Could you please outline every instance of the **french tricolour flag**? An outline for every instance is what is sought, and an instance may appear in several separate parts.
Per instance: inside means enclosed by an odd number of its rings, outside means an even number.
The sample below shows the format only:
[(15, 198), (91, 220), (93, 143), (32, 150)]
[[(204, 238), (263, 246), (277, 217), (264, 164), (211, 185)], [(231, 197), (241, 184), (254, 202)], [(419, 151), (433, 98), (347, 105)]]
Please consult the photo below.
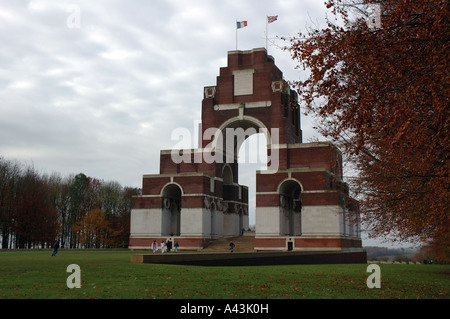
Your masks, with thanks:
[(247, 21), (239, 21), (241, 22), (237, 22), (237, 29), (243, 28), (247, 26)]

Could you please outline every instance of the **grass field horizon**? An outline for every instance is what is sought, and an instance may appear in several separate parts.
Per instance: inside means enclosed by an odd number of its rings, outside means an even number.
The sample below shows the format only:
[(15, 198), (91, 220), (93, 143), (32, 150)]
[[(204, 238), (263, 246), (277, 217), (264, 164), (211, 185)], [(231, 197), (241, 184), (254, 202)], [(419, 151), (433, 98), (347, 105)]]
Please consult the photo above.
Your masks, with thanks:
[[(267, 299), (448, 299), (450, 284), (450, 265), (422, 265), (386, 264), (380, 265), (381, 275), (381, 288), (368, 289), (366, 282), (371, 273), (367, 272), (367, 264), (305, 265), (220, 267), (143, 264), (135, 264), (130, 262), (131, 255), (143, 252), (123, 250), (61, 250), (55, 257), (51, 257), (51, 250), (28, 250), (8, 251), (0, 251), (0, 299)], [(68, 288), (66, 282), (71, 273), (67, 272), (67, 267), (72, 264), (79, 265), (81, 272), (81, 288)]]

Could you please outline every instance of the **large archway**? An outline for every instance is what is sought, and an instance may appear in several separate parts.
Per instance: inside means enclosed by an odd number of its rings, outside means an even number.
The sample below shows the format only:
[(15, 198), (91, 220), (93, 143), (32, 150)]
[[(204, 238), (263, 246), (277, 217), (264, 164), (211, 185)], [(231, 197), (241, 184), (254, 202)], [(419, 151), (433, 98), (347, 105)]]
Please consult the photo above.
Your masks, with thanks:
[[(223, 225), (224, 235), (232, 235), (242, 234), (242, 230), (246, 230), (255, 224), (256, 198), (256, 170), (265, 170), (267, 167), (268, 149), (271, 144), (271, 133), (264, 124), (256, 118), (249, 116), (244, 116), (240, 117), (233, 117), (224, 122), (217, 130), (212, 143), (212, 150), (217, 154), (221, 154), (224, 163), (222, 169), (223, 191), (223, 198), (225, 205), (229, 208), (228, 212), (233, 211), (235, 215), (223, 214)], [(242, 205), (244, 194), (247, 194), (247, 205)], [(235, 224), (238, 224), (238, 233), (236, 233)]]
[(241, 145), (238, 152), (238, 177), (241, 184), (248, 186), (248, 207), (249, 225), (251, 229), (254, 229), (256, 224), (256, 171), (263, 171), (267, 169), (267, 144), (266, 135), (262, 133), (258, 133), (247, 138)]
[(222, 154), (224, 162), (229, 163), (233, 163), (237, 161), (241, 145), (250, 137), (257, 134), (263, 134), (266, 142), (266, 149), (271, 148), (272, 142), (273, 144), (271, 131), (261, 121), (254, 117), (250, 116), (237, 116), (229, 119), (223, 123), (221, 125), (215, 132), (212, 144), (212, 151)]

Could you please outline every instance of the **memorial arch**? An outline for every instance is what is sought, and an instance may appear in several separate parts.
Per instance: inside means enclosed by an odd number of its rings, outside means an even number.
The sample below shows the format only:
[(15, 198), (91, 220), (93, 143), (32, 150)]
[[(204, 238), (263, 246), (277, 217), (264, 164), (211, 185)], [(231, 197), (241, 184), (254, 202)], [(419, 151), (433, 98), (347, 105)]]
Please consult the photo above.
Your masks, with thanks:
[(303, 143), (300, 122), (300, 109), (297, 93), (289, 87), (273, 58), (262, 48), (245, 51), (229, 51), (227, 66), (220, 68), (216, 86), (205, 86), (201, 112), (200, 141), (198, 149), (164, 150), (160, 152), (160, 173), (143, 176), (142, 195), (134, 198), (131, 216), (130, 249), (149, 248), (152, 241), (171, 238), (179, 242), (181, 249), (202, 249), (215, 239), (238, 236), (249, 227), (249, 198), (248, 187), (239, 183), (238, 151), (242, 144), (250, 135), (263, 133), (267, 143), (267, 169), (256, 171), (255, 250), (338, 250), (362, 246), (358, 225), (350, 223), (344, 216), (357, 206), (355, 201), (348, 196), (348, 189), (342, 178), (342, 157), (340, 151), (330, 142)]

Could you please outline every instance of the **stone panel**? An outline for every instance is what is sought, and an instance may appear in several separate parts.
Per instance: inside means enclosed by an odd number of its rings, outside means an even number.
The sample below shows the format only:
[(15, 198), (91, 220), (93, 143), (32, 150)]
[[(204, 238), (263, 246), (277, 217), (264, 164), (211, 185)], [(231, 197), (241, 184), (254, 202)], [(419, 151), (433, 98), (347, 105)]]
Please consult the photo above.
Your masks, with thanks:
[(130, 233), (134, 235), (161, 235), (161, 217), (162, 209), (132, 209), (131, 212)]
[(306, 236), (309, 235), (322, 235), (326, 234), (340, 236), (340, 210), (341, 210), (339, 206), (329, 206), (307, 206), (303, 207), (302, 212), (302, 234)]

